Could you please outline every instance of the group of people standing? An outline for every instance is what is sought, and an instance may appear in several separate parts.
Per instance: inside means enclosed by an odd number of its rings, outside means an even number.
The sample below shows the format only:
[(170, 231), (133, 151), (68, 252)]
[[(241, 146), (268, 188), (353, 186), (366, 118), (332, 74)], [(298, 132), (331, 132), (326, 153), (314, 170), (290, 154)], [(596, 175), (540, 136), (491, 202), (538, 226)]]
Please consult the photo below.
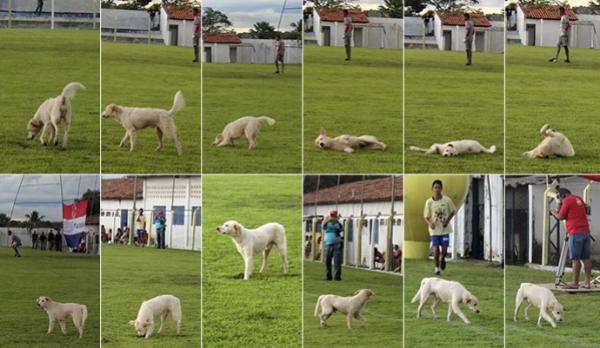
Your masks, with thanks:
[[(153, 222), (156, 233), (156, 247), (160, 249), (165, 249), (165, 242), (166, 220), (164, 212), (165, 211), (159, 210)], [(147, 235), (146, 229), (147, 225), (146, 219), (144, 215), (144, 211), (141, 207), (138, 212), (138, 215), (135, 221), (136, 237), (138, 241), (142, 241)]]
[(59, 231), (53, 232), (53, 230), (49, 230), (47, 234), (43, 231), (38, 235), (37, 231), (34, 230), (32, 234), (32, 249), (51, 250), (62, 251), (63, 241), (62, 235)]

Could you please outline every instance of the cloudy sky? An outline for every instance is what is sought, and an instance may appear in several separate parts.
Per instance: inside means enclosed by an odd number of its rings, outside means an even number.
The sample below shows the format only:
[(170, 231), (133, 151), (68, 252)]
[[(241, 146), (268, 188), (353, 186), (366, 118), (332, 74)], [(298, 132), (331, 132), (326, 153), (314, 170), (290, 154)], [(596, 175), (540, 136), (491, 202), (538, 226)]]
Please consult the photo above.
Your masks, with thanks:
[[(17, 198), (13, 214), (13, 219), (18, 220), (24, 219), (24, 215), (36, 210), (46, 217), (45, 220), (60, 221), (62, 217), (61, 206), (61, 201), (60, 179), (58, 175), (0, 175), (0, 212), (10, 216), (12, 206), (21, 180), (23, 178), (20, 191)], [(72, 204), (74, 199), (79, 197), (89, 189), (99, 189), (99, 180), (97, 175), (62, 175), (64, 204)]]
[[(239, 32), (247, 31), (255, 23), (259, 21), (268, 21), (272, 26), (277, 27), (284, 0), (206, 0), (202, 2), (204, 7), (210, 7), (225, 13), (233, 24), (235, 30)], [(288, 0), (286, 7), (290, 9), (285, 11), (281, 24), (281, 30), (291, 30), (290, 23), (296, 22), (302, 18), (302, 0)]]

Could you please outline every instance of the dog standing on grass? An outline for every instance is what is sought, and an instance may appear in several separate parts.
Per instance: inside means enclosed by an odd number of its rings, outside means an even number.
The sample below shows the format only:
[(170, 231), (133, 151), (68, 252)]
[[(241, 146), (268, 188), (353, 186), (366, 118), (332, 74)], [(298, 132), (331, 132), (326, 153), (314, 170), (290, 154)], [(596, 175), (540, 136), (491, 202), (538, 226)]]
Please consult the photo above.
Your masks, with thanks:
[[(45, 146), (49, 142), (54, 145), (58, 145), (59, 125), (64, 122), (64, 131), (62, 147), (66, 148), (68, 144), (68, 134), (70, 130), (72, 114), (71, 100), (76, 94), (77, 90), (85, 90), (85, 86), (78, 82), (71, 82), (64, 87), (62, 92), (59, 96), (45, 100), (38, 108), (34, 116), (29, 121), (27, 125), (28, 134), (27, 139), (32, 140), (39, 132), (41, 144)], [(48, 141), (46, 138), (48, 135)]]
[(129, 325), (134, 326), (137, 332), (138, 337), (143, 337), (148, 338), (152, 335), (154, 328), (154, 319), (156, 316), (160, 316), (160, 326), (158, 332), (160, 334), (164, 327), (164, 320), (169, 316), (176, 322), (176, 334), (179, 335), (181, 326), (182, 315), (180, 299), (172, 295), (162, 295), (143, 302), (138, 312), (137, 319), (129, 321)]
[(46, 296), (40, 296), (37, 300), (37, 304), (47, 312), (49, 320), (48, 334), (52, 333), (54, 329), (56, 320), (58, 321), (63, 335), (67, 335), (66, 326), (66, 322), (70, 317), (79, 333), (79, 338), (83, 338), (85, 324), (88, 314), (86, 305), (71, 303), (61, 303), (53, 301), (52, 299)]
[(314, 315), (319, 317), (321, 327), (325, 327), (327, 319), (336, 312), (339, 312), (346, 315), (347, 325), (347, 329), (352, 329), (352, 322), (353, 318), (361, 321), (361, 326), (365, 326), (366, 320), (361, 314), (361, 313), (367, 302), (375, 293), (369, 289), (360, 289), (355, 292), (353, 296), (347, 297), (343, 297), (331, 294), (319, 296), (316, 303)]
[(221, 133), (217, 134), (212, 144), (220, 147), (230, 145), (235, 145), (234, 141), (244, 136), (246, 137), (249, 143), (249, 149), (254, 149), (257, 145), (257, 139), (261, 126), (261, 122), (266, 121), (269, 126), (273, 126), (276, 122), (273, 118), (266, 116), (261, 116), (257, 117), (251, 116), (245, 116), (227, 124)]
[(434, 277), (422, 279), (420, 288), (411, 301), (412, 304), (419, 300), (419, 305), (417, 311), (417, 318), (420, 318), (422, 309), (430, 296), (434, 297), (434, 301), (431, 307), (433, 316), (437, 319), (436, 309), (440, 302), (448, 303), (448, 308), (447, 321), (449, 321), (453, 312), (461, 318), (465, 324), (471, 324), (460, 308), (461, 303), (466, 305), (475, 313), (479, 313), (478, 299), (474, 296), (461, 284), (455, 281), (450, 281)]
[(182, 155), (182, 146), (177, 137), (174, 119), (174, 115), (185, 107), (185, 98), (180, 90), (175, 95), (172, 108), (170, 110), (166, 110), (155, 108), (147, 108), (127, 107), (114, 104), (109, 104), (101, 115), (105, 118), (112, 117), (124, 127), (126, 132), (118, 147), (123, 147), (128, 140), (130, 144), (130, 151), (134, 151), (137, 135), (137, 131), (146, 128), (155, 128), (159, 143), (155, 151), (162, 149), (164, 138), (168, 137), (174, 142), (178, 155)]
[(529, 320), (528, 310), (532, 306), (538, 307), (540, 310), (537, 323), (538, 327), (542, 327), (541, 323), (542, 319), (546, 320), (554, 328), (558, 327), (548, 312), (549, 310), (557, 321), (562, 321), (563, 309), (562, 305), (557, 300), (553, 294), (549, 289), (536, 285), (528, 283), (522, 283), (516, 295), (514, 317), (514, 321), (517, 321), (519, 309), (524, 301), (528, 303), (524, 311), (526, 320)]

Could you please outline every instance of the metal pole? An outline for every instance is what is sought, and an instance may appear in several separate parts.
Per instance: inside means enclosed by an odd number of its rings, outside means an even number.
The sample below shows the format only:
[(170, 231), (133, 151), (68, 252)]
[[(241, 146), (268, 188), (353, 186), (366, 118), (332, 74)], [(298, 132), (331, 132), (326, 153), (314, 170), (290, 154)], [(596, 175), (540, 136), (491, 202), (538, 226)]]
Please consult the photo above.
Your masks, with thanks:
[(55, 16), (54, 0), (51, 0), (51, 29), (54, 29), (55, 27), (54, 15)]
[(12, 219), (13, 214), (16, 203), (16, 201), (18, 197), (24, 177), (24, 175), (22, 175), (19, 184), (18, 189), (15, 195), (15, 200), (14, 198), (13, 203), (11, 208), (11, 212), (9, 218), (9, 224)]
[(174, 211), (173, 207), (174, 203), (174, 199), (175, 181), (175, 175), (173, 175), (172, 189), (171, 200), (171, 222), (169, 236), (169, 248), (173, 247), (172, 246), (172, 241), (173, 225)]
[(129, 233), (129, 238), (128, 245), (131, 245), (133, 240), (133, 234), (135, 226), (135, 215), (136, 211), (137, 191), (137, 175), (134, 176), (133, 198), (133, 207), (131, 221), (131, 227)]
[(317, 245), (317, 240), (316, 242), (317, 236), (316, 237), (318, 220), (317, 212), (318, 196), (319, 192), (320, 180), (320, 175), (317, 175), (317, 185), (315, 193), (314, 211), (313, 216), (312, 232), (312, 236), (311, 249), (312, 255), (311, 259), (314, 260), (316, 259), (317, 251), (316, 249)]
[(93, 5), (93, 16), (92, 23), (93, 29), (96, 29), (96, 17), (97, 19), (96, 12), (96, 5), (98, 2), (98, 0), (94, 0)]
[(8, 27), (9, 29), (12, 28), (12, 0), (8, 0)]
[(393, 253), (393, 235), (394, 215), (395, 193), (395, 178), (392, 174), (391, 181), (392, 179), (392, 189), (391, 200), (390, 217), (388, 222), (387, 231), (387, 235), (386, 256), (384, 260), (384, 269), (387, 271), (391, 271), (392, 267)]
[(200, 212), (200, 208), (198, 208), (193, 212), (192, 221), (192, 250), (195, 250), (195, 244), (196, 226), (197, 217), (199, 210)]

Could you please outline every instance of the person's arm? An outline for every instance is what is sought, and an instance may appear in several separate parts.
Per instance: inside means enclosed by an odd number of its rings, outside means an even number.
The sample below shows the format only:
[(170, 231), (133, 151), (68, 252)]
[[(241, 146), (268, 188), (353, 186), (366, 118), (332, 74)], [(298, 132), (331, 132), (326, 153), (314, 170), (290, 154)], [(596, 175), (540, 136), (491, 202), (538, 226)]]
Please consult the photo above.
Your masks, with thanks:
[(434, 228), (435, 230), (435, 225), (431, 219), (430, 208), (430, 204), (427, 200), (424, 209), (424, 219), (429, 228), (433, 230)]
[(559, 208), (560, 209), (554, 209), (550, 211), (553, 216), (557, 219), (560, 220), (565, 220), (568, 212), (568, 205), (566, 204), (561, 204)]
[(444, 221), (444, 227), (446, 227), (455, 215), (456, 213), (456, 207), (451, 199), (448, 199), (448, 205), (450, 213), (449, 214)]

